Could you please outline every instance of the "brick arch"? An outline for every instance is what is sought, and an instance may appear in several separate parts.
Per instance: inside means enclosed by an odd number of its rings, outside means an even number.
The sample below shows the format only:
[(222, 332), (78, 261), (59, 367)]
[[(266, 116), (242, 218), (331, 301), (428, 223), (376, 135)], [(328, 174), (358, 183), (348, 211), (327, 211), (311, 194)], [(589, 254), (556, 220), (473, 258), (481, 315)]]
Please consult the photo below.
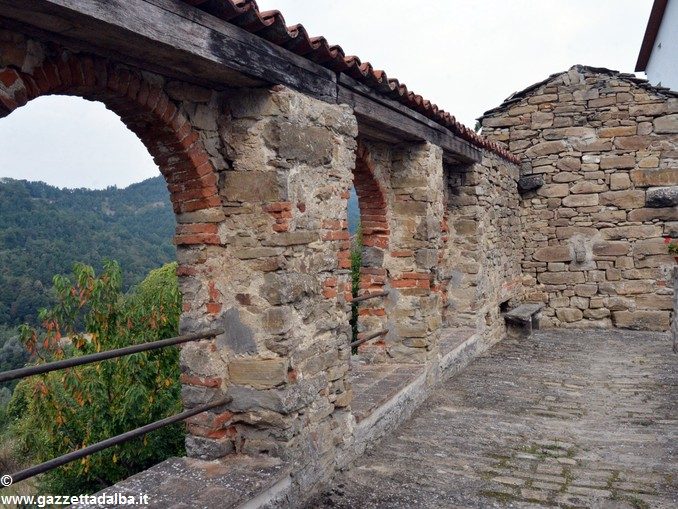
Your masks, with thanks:
[[(61, 50), (57, 55), (44, 61), (29, 73), (10, 67), (0, 67), (0, 119), (8, 115), (31, 100), (41, 96), (54, 95), (78, 96), (85, 99), (99, 101), (118, 115), (126, 126), (140, 138), (165, 177), (175, 213), (182, 214), (220, 206), (217, 174), (199, 137), (186, 116), (158, 85), (150, 82), (140, 73), (95, 56), (75, 54)], [(178, 224), (175, 242), (180, 245), (201, 244), (218, 244), (217, 225), (209, 223)]]
[[(360, 273), (360, 294), (375, 293), (384, 290), (388, 283), (387, 271), (384, 267), (384, 258), (389, 247), (389, 238), (390, 232), (388, 220), (387, 202), (384, 191), (375, 173), (375, 165), (365, 144), (359, 140), (356, 152), (356, 161), (353, 173), (353, 182), (358, 199), (362, 231), (363, 247), (363, 261)], [(386, 314), (384, 298), (371, 301), (367, 301), (359, 306), (359, 329), (370, 330), (376, 330), (382, 328)], [(360, 346), (361, 351), (372, 350), (383, 350), (384, 343), (383, 339)]]
[(375, 175), (375, 165), (365, 145), (359, 141), (356, 153), (356, 161), (353, 176), (353, 181), (359, 204), (364, 246), (384, 250), (388, 249), (390, 232), (387, 215), (387, 206), (384, 192)]

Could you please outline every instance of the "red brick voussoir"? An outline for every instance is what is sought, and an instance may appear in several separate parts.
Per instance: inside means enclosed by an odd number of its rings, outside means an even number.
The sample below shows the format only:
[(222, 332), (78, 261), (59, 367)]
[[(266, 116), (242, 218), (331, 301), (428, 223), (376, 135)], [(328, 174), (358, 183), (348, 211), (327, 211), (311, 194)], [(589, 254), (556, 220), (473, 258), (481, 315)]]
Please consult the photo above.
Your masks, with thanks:
[[(170, 99), (161, 87), (146, 80), (141, 73), (98, 57), (61, 50), (28, 73), (12, 67), (0, 67), (0, 118), (5, 117), (31, 100), (45, 95), (69, 95), (102, 102), (119, 116), (125, 125), (141, 139), (159, 167), (167, 182), (175, 213), (180, 214), (220, 206), (217, 175), (199, 136), (180, 107)], [(179, 225), (176, 240), (178, 244), (219, 244), (215, 225)]]

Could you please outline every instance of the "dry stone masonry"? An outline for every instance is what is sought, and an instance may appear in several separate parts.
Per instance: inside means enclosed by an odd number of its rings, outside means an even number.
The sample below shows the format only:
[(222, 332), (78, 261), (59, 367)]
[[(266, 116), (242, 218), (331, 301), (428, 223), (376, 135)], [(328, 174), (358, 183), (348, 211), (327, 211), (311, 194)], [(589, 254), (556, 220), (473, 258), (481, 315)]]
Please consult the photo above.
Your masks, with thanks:
[(672, 304), (671, 271), (675, 262), (667, 252), (663, 236), (678, 237), (678, 93), (648, 85), (644, 80), (603, 69), (576, 66), (513, 96), (497, 109), (487, 112), (482, 120), (484, 134), (507, 145), (513, 153), (522, 156), (520, 216), (524, 241), (522, 266), (529, 300), (546, 303), (545, 325), (572, 327), (614, 327), (664, 331), (669, 329)]

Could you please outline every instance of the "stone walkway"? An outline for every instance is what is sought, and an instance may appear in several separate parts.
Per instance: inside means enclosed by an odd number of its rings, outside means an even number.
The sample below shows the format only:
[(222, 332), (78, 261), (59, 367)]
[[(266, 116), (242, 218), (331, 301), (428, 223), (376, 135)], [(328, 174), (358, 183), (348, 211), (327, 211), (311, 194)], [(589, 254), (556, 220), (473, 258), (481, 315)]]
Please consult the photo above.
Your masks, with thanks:
[(315, 499), (307, 507), (371, 508), (524, 507), (678, 508), (678, 356), (671, 353), (671, 342), (666, 334), (619, 331), (541, 331), (528, 340), (502, 342), (446, 383), (395, 433), (358, 460), (352, 469), (336, 477), (332, 488)]

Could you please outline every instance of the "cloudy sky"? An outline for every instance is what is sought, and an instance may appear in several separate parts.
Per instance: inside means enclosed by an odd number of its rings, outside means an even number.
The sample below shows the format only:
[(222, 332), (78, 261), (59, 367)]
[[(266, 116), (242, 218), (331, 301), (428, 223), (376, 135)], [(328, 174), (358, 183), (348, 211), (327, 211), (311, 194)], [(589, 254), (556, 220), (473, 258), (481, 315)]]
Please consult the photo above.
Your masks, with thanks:
[[(347, 54), (355, 54), (403, 82), (411, 89), (436, 103), (472, 127), (477, 116), (496, 105), (513, 92), (577, 64), (606, 67), (628, 72), (633, 70), (653, 0), (433, 0), (426, 2), (403, 0), (257, 0), (261, 10), (276, 9), (282, 11), (288, 24), (303, 23), (311, 35), (324, 35), (332, 44), (340, 44)], [(63, 97), (47, 97), (33, 101), (0, 122), (0, 176), (45, 181), (56, 186), (101, 188), (110, 185), (124, 186), (159, 173), (139, 140), (127, 130), (117, 117), (99, 104)]]

